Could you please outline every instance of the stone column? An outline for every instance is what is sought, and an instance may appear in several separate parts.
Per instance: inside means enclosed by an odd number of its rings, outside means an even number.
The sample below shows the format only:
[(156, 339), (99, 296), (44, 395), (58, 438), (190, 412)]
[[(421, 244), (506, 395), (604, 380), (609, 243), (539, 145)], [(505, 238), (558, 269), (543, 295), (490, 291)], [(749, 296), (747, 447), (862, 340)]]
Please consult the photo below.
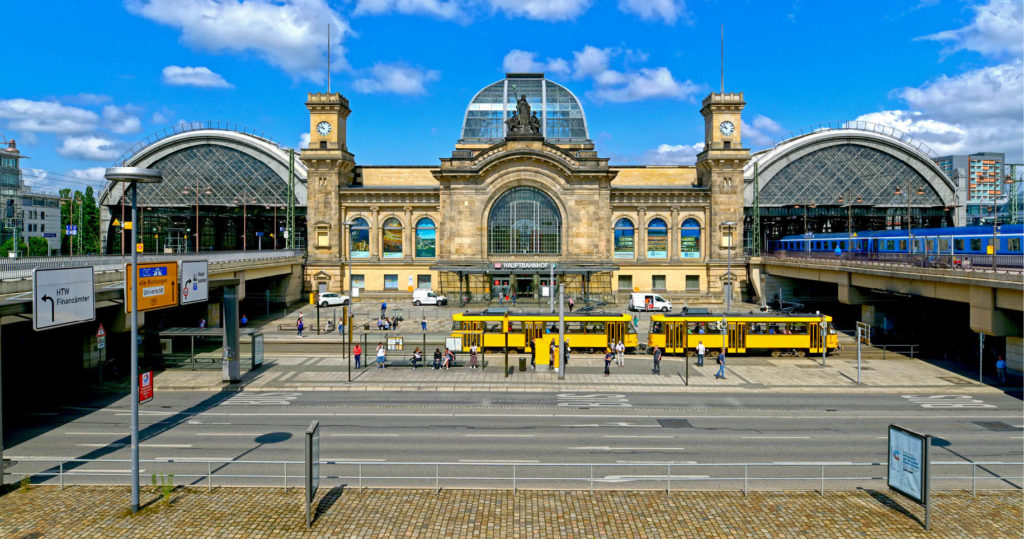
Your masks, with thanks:
[(404, 213), (404, 220), (406, 224), (403, 236), (403, 257), (406, 262), (411, 262), (412, 260), (415, 248), (414, 242), (415, 230), (415, 223), (412, 222), (412, 205), (407, 205), (403, 207)]
[(647, 249), (646, 242), (646, 208), (641, 206), (642, 207), (637, 208), (637, 232), (636, 237), (637, 261), (645, 261)]
[(678, 206), (671, 206), (671, 220), (668, 233), (669, 235), (669, 243), (670, 254), (669, 259), (672, 261), (678, 262), (680, 253), (680, 231), (679, 214), (680, 210)]
[(380, 246), (380, 241), (382, 233), (380, 220), (379, 217), (379, 206), (374, 205), (370, 207), (371, 213), (370, 226), (372, 230), (370, 237), (370, 258), (378, 261), (381, 259)]

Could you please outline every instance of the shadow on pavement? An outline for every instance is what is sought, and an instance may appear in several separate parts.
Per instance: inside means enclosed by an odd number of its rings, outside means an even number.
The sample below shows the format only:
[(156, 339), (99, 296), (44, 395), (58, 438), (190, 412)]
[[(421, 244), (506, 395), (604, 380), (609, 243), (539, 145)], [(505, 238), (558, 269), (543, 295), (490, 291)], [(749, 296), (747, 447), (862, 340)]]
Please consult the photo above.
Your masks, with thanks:
[(339, 486), (332, 488), (326, 493), (321, 498), (318, 502), (312, 517), (312, 521), (315, 522), (321, 515), (326, 514), (338, 499), (340, 499), (347, 486), (344, 484)]
[(866, 492), (879, 503), (888, 508), (900, 513), (917, 522), (923, 527), (924, 523), (922, 520), (905, 508), (897, 501), (884, 492), (871, 489), (865, 489), (864, 491)]

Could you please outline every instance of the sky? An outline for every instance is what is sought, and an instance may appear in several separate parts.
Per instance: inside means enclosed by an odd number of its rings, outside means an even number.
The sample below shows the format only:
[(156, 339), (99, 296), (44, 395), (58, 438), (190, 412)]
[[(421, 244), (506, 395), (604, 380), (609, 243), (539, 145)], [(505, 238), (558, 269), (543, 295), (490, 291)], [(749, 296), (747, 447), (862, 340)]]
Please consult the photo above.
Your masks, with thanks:
[(74, 0), (4, 2), (6, 66), (0, 72), (0, 133), (31, 158), (23, 161), (25, 183), (40, 191), (102, 185), (102, 173), (134, 143), (183, 121), (221, 120), (255, 128), (285, 147), (302, 147), (309, 123), (304, 103), (307, 92), (326, 91), (328, 42), (331, 56), (331, 88), (349, 98), (348, 146), (360, 165), (438, 165), (458, 140), (466, 106), (478, 90), (511, 72), (542, 71), (580, 97), (598, 153), (615, 164), (692, 164), (704, 137), (699, 101), (720, 86), (722, 36), (724, 32), (724, 90), (745, 92), (744, 144), (756, 151), (823, 122), (862, 120), (893, 126), (924, 142), (937, 155), (990, 151), (1005, 152), (1009, 162), (1022, 163), (1024, 144), (1024, 77), (1022, 73), (1023, 22), (1021, 0), (859, 0), (855, 2), (732, 0)]

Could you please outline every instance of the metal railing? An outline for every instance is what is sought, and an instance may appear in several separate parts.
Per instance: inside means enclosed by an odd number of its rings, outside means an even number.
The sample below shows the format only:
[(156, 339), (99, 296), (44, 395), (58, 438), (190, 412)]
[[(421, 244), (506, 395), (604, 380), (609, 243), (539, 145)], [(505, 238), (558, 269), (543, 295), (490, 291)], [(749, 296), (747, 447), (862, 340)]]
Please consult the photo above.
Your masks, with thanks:
[(764, 259), (825, 261), (832, 262), (840, 261), (867, 265), (888, 266), (898, 265), (963, 271), (1017, 273), (1024, 271), (1024, 255), (995, 255), (995, 269), (993, 269), (993, 255), (936, 253), (920, 254), (890, 253), (868, 253), (844, 252), (839, 255), (829, 252), (773, 251), (763, 254)]
[[(659, 463), (594, 463), (468, 462), (452, 463), (430, 462), (367, 462), (323, 459), (319, 461), (321, 483), (363, 488), (450, 488), (564, 490), (674, 490), (738, 490), (745, 493), (761, 490), (824, 491), (884, 487), (887, 472), (885, 462), (822, 462), (722, 463), (669, 462)], [(303, 485), (304, 461), (167, 458), (139, 460), (146, 472), (173, 475), (177, 484), (192, 486), (255, 486), (291, 488)], [(39, 484), (125, 484), (130, 476), (130, 471), (109, 468), (129, 464), (129, 459), (91, 459), (52, 457), (12, 457), (5, 474), (14, 478), (26, 478)], [(1024, 462), (932, 461), (932, 489), (942, 490), (1022, 490)]]
[[(0, 280), (30, 278), (34, 268), (48, 269), (71, 267), (92, 266), (95, 271), (122, 271), (126, 262), (130, 261), (130, 256), (110, 255), (88, 255), (80, 256), (27, 257), (12, 259), (0, 259)], [(179, 253), (142, 254), (138, 257), (140, 262), (175, 260), (208, 260), (211, 264), (273, 260), (304, 256), (306, 251), (297, 249), (269, 250), (222, 251)]]

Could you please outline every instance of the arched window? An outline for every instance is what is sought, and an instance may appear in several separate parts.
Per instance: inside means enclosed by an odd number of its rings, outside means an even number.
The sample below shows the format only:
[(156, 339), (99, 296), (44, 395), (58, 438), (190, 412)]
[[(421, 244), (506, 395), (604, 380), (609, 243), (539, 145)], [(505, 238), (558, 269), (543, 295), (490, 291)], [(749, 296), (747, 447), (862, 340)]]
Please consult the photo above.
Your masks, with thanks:
[(352, 221), (353, 223), (350, 230), (350, 256), (353, 258), (368, 258), (370, 255), (370, 239), (368, 222), (362, 218), (357, 218)]
[(436, 257), (436, 228), (434, 222), (428, 218), (422, 218), (416, 224), (415, 253), (415, 257), (426, 258), (431, 258)]
[(648, 223), (647, 230), (647, 257), (654, 259), (663, 259), (668, 257), (668, 231), (667, 226), (664, 220), (660, 218), (654, 218)]
[(620, 218), (615, 224), (614, 229), (614, 258), (634, 258), (635, 252), (635, 230), (632, 222), (628, 219), (624, 218)]
[(561, 217), (557, 207), (549, 196), (540, 190), (532, 187), (516, 187), (501, 195), (492, 208), (488, 217), (488, 254), (560, 254)]
[(700, 258), (700, 225), (694, 218), (689, 218), (684, 221), (681, 228), (681, 241), (680, 245), (682, 258)]
[(402, 236), (403, 230), (401, 223), (397, 218), (391, 217), (384, 221), (383, 228), (381, 251), (382, 253), (382, 258), (401, 258), (403, 254)]

